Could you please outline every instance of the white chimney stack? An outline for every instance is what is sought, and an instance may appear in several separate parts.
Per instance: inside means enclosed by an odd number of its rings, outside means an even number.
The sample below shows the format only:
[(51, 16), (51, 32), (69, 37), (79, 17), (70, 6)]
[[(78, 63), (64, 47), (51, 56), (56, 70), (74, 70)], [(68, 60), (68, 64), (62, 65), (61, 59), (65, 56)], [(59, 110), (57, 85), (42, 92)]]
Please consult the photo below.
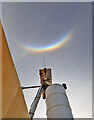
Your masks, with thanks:
[(54, 84), (52, 85), (48, 87), (47, 86), (46, 93), (46, 100), (47, 114), (47, 118), (73, 118), (72, 112), (69, 104), (67, 96), (65, 90), (64, 86), (59, 84)]

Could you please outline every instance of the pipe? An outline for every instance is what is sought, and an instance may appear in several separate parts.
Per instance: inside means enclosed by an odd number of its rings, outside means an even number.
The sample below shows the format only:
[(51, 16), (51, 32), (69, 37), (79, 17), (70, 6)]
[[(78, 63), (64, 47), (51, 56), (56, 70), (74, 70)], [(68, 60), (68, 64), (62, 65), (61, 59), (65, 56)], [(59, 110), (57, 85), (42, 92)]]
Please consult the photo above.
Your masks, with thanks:
[(38, 91), (32, 104), (31, 105), (29, 113), (31, 118), (31, 120), (32, 120), (36, 109), (41, 96), (42, 90), (42, 85), (38, 90)]
[(22, 89), (27, 89), (40, 87), (41, 86), (30, 86), (26, 87), (22, 87)]

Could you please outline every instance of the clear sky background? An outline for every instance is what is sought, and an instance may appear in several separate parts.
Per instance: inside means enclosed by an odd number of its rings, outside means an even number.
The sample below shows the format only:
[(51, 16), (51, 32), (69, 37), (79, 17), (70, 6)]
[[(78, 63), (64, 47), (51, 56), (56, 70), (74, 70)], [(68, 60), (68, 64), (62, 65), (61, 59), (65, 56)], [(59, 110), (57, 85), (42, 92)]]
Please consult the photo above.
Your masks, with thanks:
[[(62, 84), (63, 82), (67, 84), (68, 88), (66, 91), (68, 96), (73, 115), (76, 118), (92, 118), (92, 3), (55, 3), (19, 3), (2, 3), (2, 20), (4, 28), (5, 33), (8, 41), (9, 46), (15, 65), (19, 78), (20, 82), (22, 86), (39, 85), (40, 83), (39, 75), (38, 70), (44, 67), (43, 63), (43, 56), (45, 56), (46, 62), (46, 66), (52, 69), (52, 79), (53, 83), (58, 83)], [(41, 52), (36, 53), (30, 50), (29, 51), (23, 47), (23, 45), (36, 46), (38, 47), (43, 46), (47, 46), (56, 42), (62, 39), (69, 31), (72, 31), (72, 35), (68, 41), (64, 43), (61, 47), (52, 51), (45, 52)], [(28, 109), (29, 110), (32, 102), (35, 96), (38, 89), (32, 89), (28, 90), (23, 91)], [(40, 118), (42, 117), (46, 117), (46, 107), (45, 100), (41, 99), (34, 116)]]

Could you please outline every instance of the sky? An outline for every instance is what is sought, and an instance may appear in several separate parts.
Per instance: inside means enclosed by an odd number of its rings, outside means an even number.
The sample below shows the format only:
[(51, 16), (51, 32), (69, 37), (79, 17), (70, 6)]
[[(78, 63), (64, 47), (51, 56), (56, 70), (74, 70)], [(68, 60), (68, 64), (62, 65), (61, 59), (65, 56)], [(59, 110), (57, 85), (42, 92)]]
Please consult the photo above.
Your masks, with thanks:
[[(53, 84), (57, 83), (61, 84), (66, 82), (68, 89), (66, 90), (74, 118), (92, 118), (92, 3), (88, 2), (83, 3), (69, 2), (65, 3), (63, 2), (59, 3), (59, 2), (54, 3), (48, 2), (49, 3), (37, 2), (30, 2), (26, 3), (22, 2), (19, 3), (15, 2), (14, 3), (4, 2), (2, 5), (2, 21), (4, 29), (12, 57), (15, 64), (16, 70), (18, 74), (20, 82), (22, 86), (40, 85), (39, 69), (44, 67), (43, 55), (45, 58), (46, 68), (51, 68), (52, 72), (52, 80)], [(35, 96), (38, 89), (31, 89), (23, 91), (27, 106), (28, 110), (30, 109), (30, 106)], [(46, 105), (45, 101), (41, 98), (36, 111), (34, 117), (41, 118), (46, 117)], [(41, 51), (38, 50), (41, 48)]]

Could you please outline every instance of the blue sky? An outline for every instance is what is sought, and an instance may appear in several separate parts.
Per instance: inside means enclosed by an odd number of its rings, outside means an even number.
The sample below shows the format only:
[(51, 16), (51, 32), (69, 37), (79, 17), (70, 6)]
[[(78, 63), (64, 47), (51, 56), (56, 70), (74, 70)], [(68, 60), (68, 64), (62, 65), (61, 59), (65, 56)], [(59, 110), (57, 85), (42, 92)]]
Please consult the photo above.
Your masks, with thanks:
[[(58, 83), (62, 84), (64, 81), (68, 87), (67, 91), (66, 91), (69, 99), (70, 105), (72, 109), (73, 115), (76, 118), (88, 118), (92, 117), (92, 3), (70, 3), (72, 2), (64, 3), (22, 3), (24, 2), (19, 3), (2, 3), (2, 20), (4, 28), (7, 38), (10, 50), (14, 61), (19, 78), (21, 85), (25, 86), (34, 85), (40, 84), (40, 82), (38, 70), (44, 67), (43, 62), (43, 56), (45, 56), (46, 62), (46, 66), (52, 68), (52, 79), (53, 83)], [(26, 45), (26, 44), (40, 47), (40, 46), (49, 45), (60, 40), (68, 31), (72, 31), (72, 37), (60, 48), (53, 51), (46, 52), (40, 53), (35, 53), (32, 51), (28, 51), (24, 49), (23, 44)], [(38, 89), (23, 90), (28, 109), (29, 110), (31, 104)], [(34, 117), (46, 117), (46, 107), (45, 100), (41, 99)]]

